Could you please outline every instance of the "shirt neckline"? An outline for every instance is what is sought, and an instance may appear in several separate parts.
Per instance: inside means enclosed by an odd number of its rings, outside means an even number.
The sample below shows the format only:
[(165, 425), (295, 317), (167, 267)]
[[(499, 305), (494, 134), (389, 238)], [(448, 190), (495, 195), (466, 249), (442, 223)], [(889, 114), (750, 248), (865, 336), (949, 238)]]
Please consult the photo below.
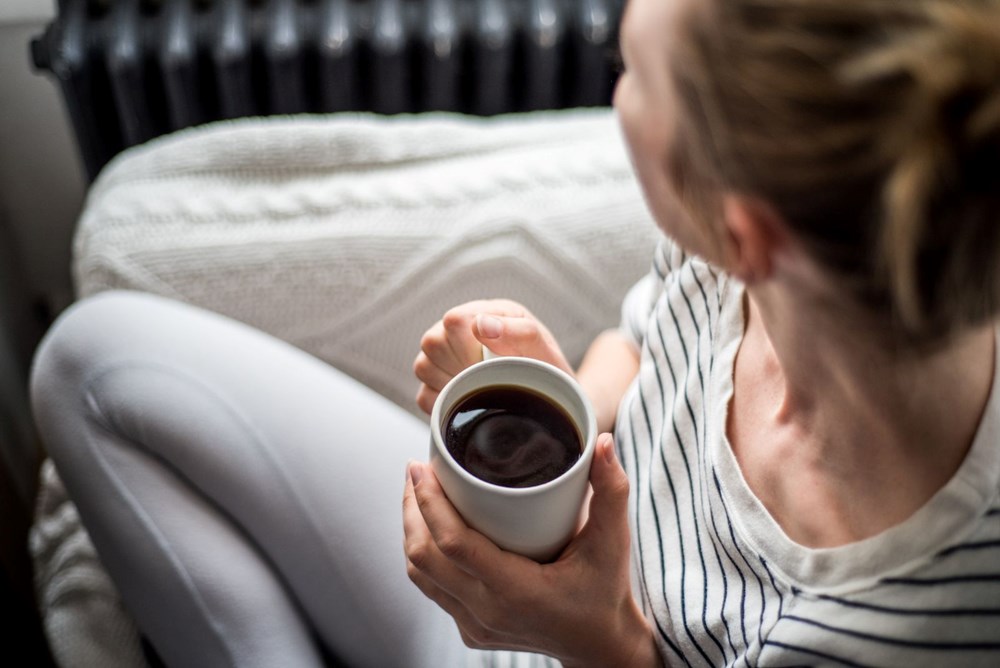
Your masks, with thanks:
[(748, 485), (732, 450), (725, 428), (734, 387), (733, 378), (735, 358), (745, 333), (744, 287), (732, 277), (725, 277), (720, 288), (720, 329), (715, 348), (717, 375), (712, 381), (719, 404), (710, 407), (715, 418), (710, 422), (709, 445), (728, 513), (739, 536), (784, 579), (803, 588), (837, 593), (869, 586), (878, 580), (908, 571), (969, 534), (994, 500), (1000, 487), (1000, 389), (997, 382), (1000, 365), (1000, 330), (995, 354), (993, 384), (970, 450), (952, 478), (918, 510), (906, 520), (870, 538), (831, 548), (810, 548), (793, 541), (773, 518)]

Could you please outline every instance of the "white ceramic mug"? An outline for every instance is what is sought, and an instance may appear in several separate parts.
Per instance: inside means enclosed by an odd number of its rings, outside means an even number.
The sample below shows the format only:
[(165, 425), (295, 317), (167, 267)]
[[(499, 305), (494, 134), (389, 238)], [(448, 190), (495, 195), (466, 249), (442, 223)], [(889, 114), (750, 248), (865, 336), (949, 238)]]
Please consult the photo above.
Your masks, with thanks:
[[(500, 547), (542, 562), (548, 561), (557, 556), (577, 531), (597, 437), (596, 417), (590, 402), (579, 385), (570, 375), (547, 363), (522, 357), (495, 357), (473, 365), (458, 374), (443, 388), (434, 405), (431, 416), (431, 465), (447, 496), (469, 526), (486, 535)], [(496, 386), (521, 387), (542, 395), (562, 408), (573, 422), (582, 439), (581, 456), (569, 469), (556, 478), (537, 486), (516, 488), (497, 485), (478, 478), (463, 468), (448, 450), (444, 441), (445, 424), (453, 408), (470, 393)]]

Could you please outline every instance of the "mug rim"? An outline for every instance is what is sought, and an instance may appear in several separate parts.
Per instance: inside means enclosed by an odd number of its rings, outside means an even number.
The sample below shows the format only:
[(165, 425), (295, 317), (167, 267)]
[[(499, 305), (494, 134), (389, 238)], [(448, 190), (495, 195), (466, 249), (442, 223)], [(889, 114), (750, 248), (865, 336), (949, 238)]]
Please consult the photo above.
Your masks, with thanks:
[[(431, 438), (438, 455), (446, 460), (450, 469), (466, 482), (489, 491), (512, 496), (529, 496), (542, 493), (556, 486), (565, 478), (575, 475), (580, 468), (590, 463), (592, 453), (596, 446), (597, 434), (596, 416), (590, 401), (577, 380), (561, 369), (547, 362), (531, 358), (516, 356), (499, 356), (470, 365), (451, 379), (442, 389), (434, 403), (431, 415)], [(470, 375), (481, 372), (485, 367), (512, 363), (535, 367), (556, 376), (579, 398), (584, 411), (585, 424), (579, 426), (587, 431), (582, 436), (583, 444), (579, 457), (572, 466), (555, 478), (540, 484), (527, 487), (508, 487), (481, 479), (466, 470), (453, 456), (444, 444), (441, 429), (442, 398), (447, 396), (454, 386)], [(533, 386), (516, 383), (510, 383), (539, 393)], [(546, 394), (549, 401), (553, 399)]]

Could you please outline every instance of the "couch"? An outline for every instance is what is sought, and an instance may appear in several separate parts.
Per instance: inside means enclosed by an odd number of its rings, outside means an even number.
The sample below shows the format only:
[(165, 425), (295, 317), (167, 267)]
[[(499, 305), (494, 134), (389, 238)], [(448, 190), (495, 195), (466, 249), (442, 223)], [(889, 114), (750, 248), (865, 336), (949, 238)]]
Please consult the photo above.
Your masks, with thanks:
[[(539, 112), (482, 118), (442, 113), (388, 117), (360, 114), (255, 118), (215, 123), (161, 137), (116, 156), (91, 187), (75, 238), (73, 268), (77, 298), (121, 287), (164, 295), (231, 316), (288, 341), (349, 374), (416, 414), (411, 366), (421, 333), (449, 307), (472, 298), (503, 296), (522, 301), (551, 327), (572, 363), (578, 362), (593, 335), (618, 323), (620, 300), (630, 285), (646, 272), (657, 236), (631, 172), (613, 111), (595, 109)], [(57, 663), (66, 666), (142, 666), (153, 662), (89, 540), (51, 462), (44, 463), (30, 543), (45, 629)]]

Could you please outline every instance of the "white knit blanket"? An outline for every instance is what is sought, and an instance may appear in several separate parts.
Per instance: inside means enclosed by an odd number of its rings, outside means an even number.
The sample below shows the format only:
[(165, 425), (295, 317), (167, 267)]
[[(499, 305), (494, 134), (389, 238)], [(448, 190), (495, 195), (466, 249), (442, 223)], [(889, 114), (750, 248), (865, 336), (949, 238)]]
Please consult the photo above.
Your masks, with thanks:
[[(415, 413), (412, 364), (421, 334), (449, 307), (473, 298), (504, 296), (522, 301), (549, 325), (574, 363), (599, 330), (617, 324), (622, 294), (648, 268), (657, 232), (644, 207), (610, 110), (541, 113), (485, 119), (440, 114), (387, 118), (366, 115), (248, 119), (184, 131), (127, 151), (109, 164), (90, 191), (75, 241), (74, 270), (79, 297), (117, 287), (158, 293), (229, 315), (288, 341), (353, 376)], [(70, 623), (75, 615), (93, 614), (81, 601), (109, 595), (110, 584), (77, 532), (75, 560), (63, 558), (64, 568), (53, 566), (54, 541), (68, 534), (65, 514), (56, 513), (40, 504), (33, 540), (40, 594), (56, 655), (64, 665), (90, 665), (65, 659), (87, 655), (72, 644), (86, 642), (86, 634)], [(62, 498), (57, 475), (43, 476), (43, 498)], [(77, 596), (63, 595), (70, 582)]]

